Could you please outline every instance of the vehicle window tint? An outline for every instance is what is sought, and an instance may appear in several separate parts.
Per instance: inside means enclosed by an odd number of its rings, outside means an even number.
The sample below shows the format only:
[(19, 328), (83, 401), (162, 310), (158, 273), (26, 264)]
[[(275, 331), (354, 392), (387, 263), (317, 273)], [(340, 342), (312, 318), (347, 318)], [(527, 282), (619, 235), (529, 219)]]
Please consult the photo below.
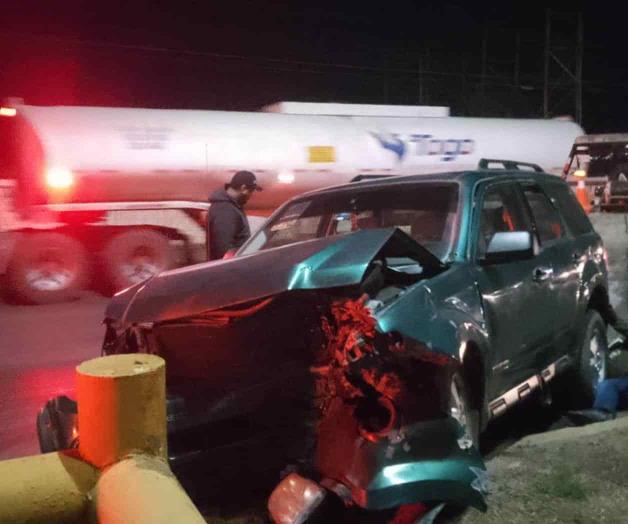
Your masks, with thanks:
[(585, 234), (591, 232), (593, 228), (586, 214), (577, 200), (573, 192), (569, 186), (563, 183), (551, 183), (545, 186), (546, 191), (554, 203), (558, 208), (567, 227), (574, 236)]
[(482, 205), (477, 252), (478, 258), (482, 258), (494, 234), (498, 232), (519, 231), (530, 231), (530, 221), (516, 187), (512, 185), (500, 185), (488, 189), (484, 197)]
[(380, 209), (378, 213), (373, 210), (365, 210), (358, 213), (339, 213), (333, 216), (327, 235), (341, 234), (361, 229), (387, 228), (394, 227), (400, 229), (420, 243), (427, 244), (440, 242), (444, 236), (448, 237), (452, 234), (456, 219), (456, 200), (451, 198), (447, 207), (428, 207), (420, 210), (415, 202), (413, 208), (405, 204), (399, 197), (391, 206)]
[(275, 224), (270, 230), (273, 235), (274, 241), (283, 245), (289, 243), (297, 242), (308, 239), (315, 236), (321, 222), (321, 216), (312, 216), (299, 219), (286, 220)]
[(344, 190), (320, 194), (294, 202), (278, 212), (249, 242), (242, 250), (243, 254), (327, 236), (351, 233), (359, 230), (381, 228), (399, 228), (440, 258), (446, 258), (451, 250), (457, 231), (459, 197), (457, 184), (420, 182), (416, 184), (397, 184), (380, 187), (375, 186), (357, 187), (351, 191)]
[(539, 242), (542, 245), (562, 237), (564, 233), (562, 224), (559, 213), (547, 196), (542, 191), (538, 186), (527, 186), (523, 188), (526, 199), (530, 207), (535, 224)]

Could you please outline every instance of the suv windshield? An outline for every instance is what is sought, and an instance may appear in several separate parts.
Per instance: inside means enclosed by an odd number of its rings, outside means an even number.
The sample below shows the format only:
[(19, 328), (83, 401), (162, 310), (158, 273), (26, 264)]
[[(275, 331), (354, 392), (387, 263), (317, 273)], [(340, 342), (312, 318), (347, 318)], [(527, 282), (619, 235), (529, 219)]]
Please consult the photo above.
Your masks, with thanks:
[(244, 255), (293, 243), (310, 240), (326, 236), (345, 234), (364, 229), (398, 227), (441, 259), (445, 259), (451, 250), (458, 217), (458, 186), (454, 183), (426, 183), (374, 187), (325, 193), (294, 201), (284, 207), (259, 231), (252, 237), (239, 254)]

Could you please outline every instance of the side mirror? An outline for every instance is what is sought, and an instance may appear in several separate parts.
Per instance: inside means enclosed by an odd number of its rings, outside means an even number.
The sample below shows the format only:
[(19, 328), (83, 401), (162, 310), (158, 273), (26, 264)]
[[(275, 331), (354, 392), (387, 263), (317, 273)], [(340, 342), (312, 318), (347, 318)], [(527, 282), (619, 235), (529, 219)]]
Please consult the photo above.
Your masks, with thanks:
[(533, 258), (534, 254), (534, 246), (531, 233), (527, 231), (516, 231), (512, 232), (499, 232), (494, 234), (490, 241), (484, 257), (481, 263), (485, 265), (498, 264), (511, 262)]

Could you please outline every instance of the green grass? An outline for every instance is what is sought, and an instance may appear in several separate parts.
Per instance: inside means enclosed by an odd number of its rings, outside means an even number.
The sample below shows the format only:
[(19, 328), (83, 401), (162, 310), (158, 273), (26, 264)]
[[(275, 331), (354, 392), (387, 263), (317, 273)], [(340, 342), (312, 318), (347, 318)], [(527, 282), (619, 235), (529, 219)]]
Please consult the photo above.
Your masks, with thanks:
[(573, 471), (565, 467), (562, 467), (540, 477), (535, 484), (536, 491), (547, 496), (577, 501), (578, 500), (585, 500), (587, 496), (587, 490), (583, 484), (576, 478)]

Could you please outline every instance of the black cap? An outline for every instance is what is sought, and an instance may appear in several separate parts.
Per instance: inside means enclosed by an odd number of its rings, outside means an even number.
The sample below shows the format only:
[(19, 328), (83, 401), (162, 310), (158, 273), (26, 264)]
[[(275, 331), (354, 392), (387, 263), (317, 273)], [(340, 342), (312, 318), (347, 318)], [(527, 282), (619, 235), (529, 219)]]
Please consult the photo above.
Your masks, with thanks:
[(249, 171), (243, 170), (235, 173), (232, 178), (228, 185), (233, 188), (239, 188), (243, 185), (252, 190), (262, 191), (261, 187), (257, 185), (257, 181), (255, 175)]

